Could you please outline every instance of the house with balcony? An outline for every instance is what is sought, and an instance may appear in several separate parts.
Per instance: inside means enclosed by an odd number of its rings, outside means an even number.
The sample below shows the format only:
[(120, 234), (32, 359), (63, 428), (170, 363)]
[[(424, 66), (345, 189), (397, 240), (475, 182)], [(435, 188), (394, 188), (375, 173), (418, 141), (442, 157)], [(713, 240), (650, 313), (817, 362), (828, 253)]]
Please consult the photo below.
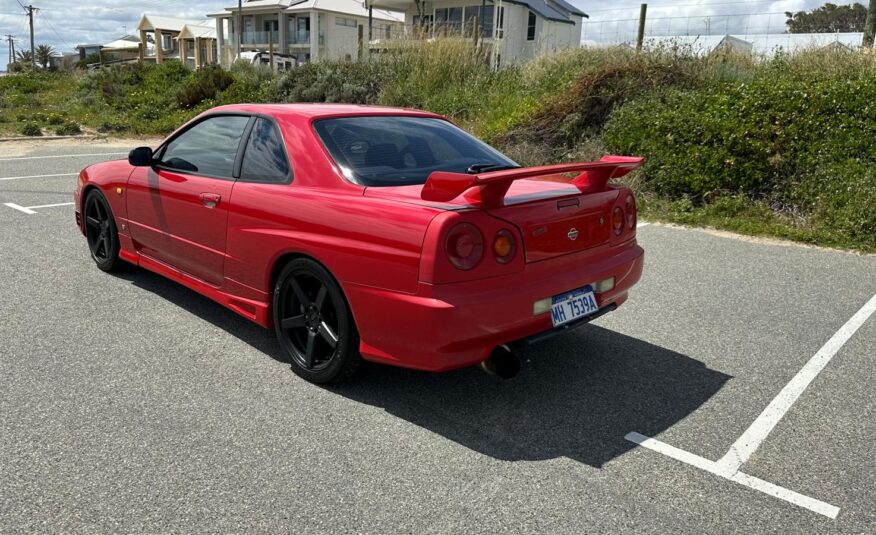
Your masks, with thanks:
[(367, 45), (369, 27), (374, 31), (382, 31), (384, 35), (403, 32), (404, 14), (380, 8), (368, 10), (361, 0), (248, 0), (243, 3), (239, 13), (237, 6), (228, 7), (222, 12), (209, 15), (214, 20), (219, 52), (219, 61), (224, 66), (228, 66), (236, 59), (238, 38), (241, 52), (271, 52), (292, 57), (298, 64), (323, 59), (355, 60)]
[(139, 22), (138, 29), (140, 33), (140, 60), (161, 63), (167, 60), (177, 60), (182, 61), (193, 67), (198, 67), (210, 61), (206, 58), (216, 58), (216, 38), (211, 19), (185, 19), (160, 15), (144, 14)]
[(581, 46), (582, 22), (588, 15), (565, 0), (367, 0), (369, 9), (386, 9), (402, 11), (405, 17), (405, 33), (400, 37), (408, 39), (427, 39), (445, 36), (459, 36), (479, 41), (489, 53), (495, 66), (522, 62), (540, 54), (561, 49)]

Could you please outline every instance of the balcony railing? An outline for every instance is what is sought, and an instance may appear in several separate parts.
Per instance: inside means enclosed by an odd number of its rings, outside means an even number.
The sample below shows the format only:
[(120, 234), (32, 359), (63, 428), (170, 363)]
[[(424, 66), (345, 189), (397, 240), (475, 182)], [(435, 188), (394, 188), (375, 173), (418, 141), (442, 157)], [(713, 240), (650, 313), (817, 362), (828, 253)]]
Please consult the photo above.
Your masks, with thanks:
[[(241, 45), (247, 46), (266, 45), (271, 44), (279, 45), (280, 41), (279, 31), (275, 32), (261, 31), (254, 31), (248, 32), (246, 31), (241, 33)], [(230, 32), (225, 42), (227, 46), (236, 44), (237, 34), (233, 32)]]
[[(257, 31), (259, 32), (242, 32), (241, 46), (260, 46), (265, 47), (269, 44), (280, 45), (280, 36), (279, 31), (275, 32)], [(287, 32), (286, 45), (310, 45), (312, 32), (308, 31)], [(230, 33), (227, 40), (224, 43), (226, 47), (233, 47), (236, 43), (236, 34)], [(320, 32), (319, 37), (319, 44), (324, 46), (325, 42), (324, 33)]]
[[(443, 22), (436, 22), (428, 24), (407, 25), (403, 27), (395, 26), (389, 28), (376, 26), (372, 30), (371, 41), (377, 41), (402, 40), (400, 39), (413, 40), (439, 38), (460, 38), (477, 39), (491, 40), (494, 36), (493, 24), (489, 21), (483, 25), (482, 38), (480, 24), (476, 25), (473, 20), (467, 23)], [(501, 38), (503, 33), (500, 27), (496, 37)]]

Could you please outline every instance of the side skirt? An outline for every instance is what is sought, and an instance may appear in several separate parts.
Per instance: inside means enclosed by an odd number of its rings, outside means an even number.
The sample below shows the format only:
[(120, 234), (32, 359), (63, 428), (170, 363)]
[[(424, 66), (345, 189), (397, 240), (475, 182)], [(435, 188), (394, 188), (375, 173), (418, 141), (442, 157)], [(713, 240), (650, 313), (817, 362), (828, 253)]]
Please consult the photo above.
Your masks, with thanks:
[(219, 303), (247, 319), (267, 329), (273, 328), (269, 319), (269, 308), (267, 303), (243, 298), (227, 293), (208, 283), (149, 256), (122, 248), (119, 255), (122, 259), (167, 278)]

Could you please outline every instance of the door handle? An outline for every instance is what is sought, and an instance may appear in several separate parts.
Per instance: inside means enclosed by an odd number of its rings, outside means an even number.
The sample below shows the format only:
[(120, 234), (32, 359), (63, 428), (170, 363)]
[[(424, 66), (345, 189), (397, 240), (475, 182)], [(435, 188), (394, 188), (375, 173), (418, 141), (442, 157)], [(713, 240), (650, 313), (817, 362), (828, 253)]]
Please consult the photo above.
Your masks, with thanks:
[(219, 203), (221, 199), (221, 195), (214, 193), (200, 193), (199, 197), (203, 205), (211, 209), (216, 207)]

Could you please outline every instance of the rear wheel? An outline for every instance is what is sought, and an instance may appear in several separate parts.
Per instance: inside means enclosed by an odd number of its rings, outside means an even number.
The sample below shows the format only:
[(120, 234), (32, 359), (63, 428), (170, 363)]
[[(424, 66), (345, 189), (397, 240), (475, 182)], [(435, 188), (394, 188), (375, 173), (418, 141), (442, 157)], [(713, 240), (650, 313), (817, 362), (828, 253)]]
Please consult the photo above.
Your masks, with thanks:
[(274, 324), (279, 342), (289, 356), (293, 372), (309, 381), (322, 384), (343, 381), (354, 372), (361, 359), (358, 353), (358, 335), (349, 308), (339, 285), (325, 268), (313, 260), (302, 258), (290, 261), (278, 276), (273, 293)]
[(102, 193), (95, 189), (87, 195), (83, 208), (85, 227), (85, 233), (92, 258), (99, 269), (108, 272), (116, 270), (121, 262), (118, 256), (120, 247), (116, 225), (109, 205)]

